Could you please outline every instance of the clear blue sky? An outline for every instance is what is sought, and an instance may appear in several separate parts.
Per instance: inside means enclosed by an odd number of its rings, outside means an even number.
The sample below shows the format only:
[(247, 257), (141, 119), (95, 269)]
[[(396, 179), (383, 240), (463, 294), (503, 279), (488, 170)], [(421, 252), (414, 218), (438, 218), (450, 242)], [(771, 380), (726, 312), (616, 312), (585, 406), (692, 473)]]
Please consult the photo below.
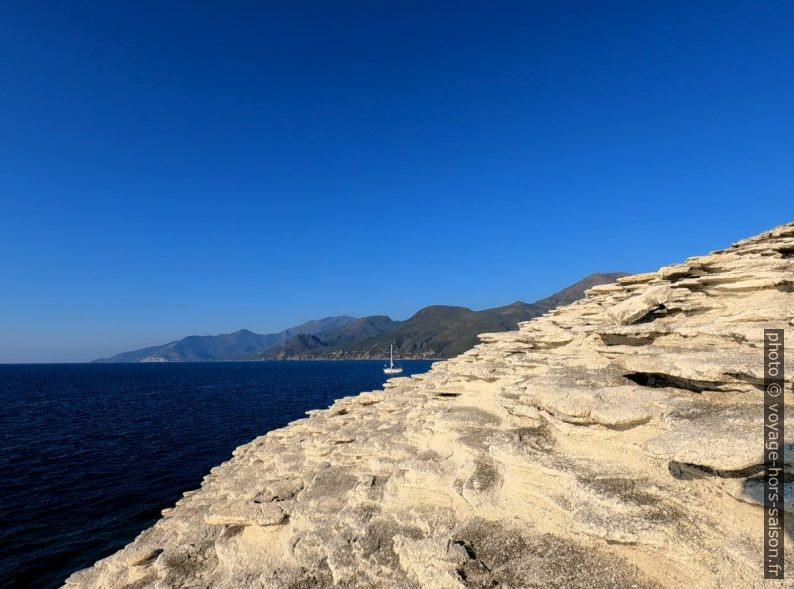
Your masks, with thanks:
[(429, 303), (459, 304), (479, 308), (542, 297), (593, 271), (642, 271), (721, 247), (794, 217), (794, 2), (773, 2), (381, 2), (2, 2), (0, 18), (0, 361), (79, 361), (194, 334), (221, 333), (245, 327), (263, 333), (331, 314), (387, 314), (401, 320)]

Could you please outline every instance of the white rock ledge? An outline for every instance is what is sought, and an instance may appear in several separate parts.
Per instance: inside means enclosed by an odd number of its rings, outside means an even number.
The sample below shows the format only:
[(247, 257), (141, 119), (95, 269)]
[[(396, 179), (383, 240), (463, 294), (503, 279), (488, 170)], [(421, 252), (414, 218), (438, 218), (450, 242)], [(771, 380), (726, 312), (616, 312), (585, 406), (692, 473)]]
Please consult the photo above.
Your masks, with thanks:
[[(762, 587), (762, 524), (760, 501), (762, 329), (794, 326), (794, 222), (710, 254), (590, 290), (585, 299), (521, 325), (517, 332), (484, 335), (482, 344), (418, 377), (390, 379), (381, 391), (340, 399), (331, 407), (240, 446), (229, 461), (211, 471), (198, 491), (186, 494), (163, 518), (121, 551), (68, 578), (68, 588), (244, 588), (373, 587), (426, 588), (493, 587)], [(794, 572), (794, 516), (787, 519), (787, 567)]]

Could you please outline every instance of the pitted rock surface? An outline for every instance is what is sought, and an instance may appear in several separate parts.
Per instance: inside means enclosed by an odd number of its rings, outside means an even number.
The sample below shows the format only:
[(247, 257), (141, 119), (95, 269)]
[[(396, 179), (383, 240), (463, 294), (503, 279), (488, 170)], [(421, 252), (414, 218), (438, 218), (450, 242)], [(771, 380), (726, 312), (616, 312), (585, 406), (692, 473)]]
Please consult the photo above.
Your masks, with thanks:
[[(727, 249), (591, 289), (587, 298), (520, 325), (519, 331), (482, 335), (482, 343), (455, 359), (435, 364), (427, 374), (388, 380), (383, 389), (348, 398), (238, 448), (231, 459), (207, 474), (200, 489), (189, 493), (125, 549), (68, 578), (68, 588), (215, 587), (219, 588), (396, 587), (403, 588), (522, 587), (762, 587), (762, 499), (763, 329), (794, 327), (794, 222), (737, 243)], [(794, 572), (794, 514), (787, 519), (787, 568)], [(793, 505), (794, 482), (787, 482), (787, 506)]]

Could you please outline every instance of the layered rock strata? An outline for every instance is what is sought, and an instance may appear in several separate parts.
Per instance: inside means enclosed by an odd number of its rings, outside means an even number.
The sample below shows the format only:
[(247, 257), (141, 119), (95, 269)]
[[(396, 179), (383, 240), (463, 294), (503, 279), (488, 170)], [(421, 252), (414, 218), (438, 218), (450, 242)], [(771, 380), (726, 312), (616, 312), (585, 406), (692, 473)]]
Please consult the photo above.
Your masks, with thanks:
[[(762, 587), (763, 519), (761, 506), (763, 383), (763, 328), (794, 329), (794, 222), (704, 256), (589, 290), (587, 298), (520, 325), (519, 331), (482, 335), (482, 343), (459, 357), (435, 365), (428, 374), (388, 380), (383, 390), (351, 396), (236, 449), (232, 459), (208, 473), (200, 489), (188, 493), (153, 526), (122, 550), (67, 579), (68, 588), (199, 587), (236, 588), (375, 587)], [(794, 517), (788, 517), (786, 564), (794, 575)], [(794, 483), (786, 483), (788, 506), (794, 501)]]

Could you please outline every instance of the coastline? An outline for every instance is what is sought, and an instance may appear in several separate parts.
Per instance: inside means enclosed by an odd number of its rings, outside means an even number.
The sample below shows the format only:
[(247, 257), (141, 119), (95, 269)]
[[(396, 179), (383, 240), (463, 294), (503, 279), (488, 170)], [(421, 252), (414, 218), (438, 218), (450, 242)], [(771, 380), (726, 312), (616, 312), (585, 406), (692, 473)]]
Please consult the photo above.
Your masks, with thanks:
[[(62, 364), (103, 364), (122, 365), (153, 364), (182, 364), (186, 365), (195, 364), (234, 363), (280, 362), (310, 362), (363, 361), (373, 362), (378, 361), (388, 361), (388, 358), (376, 357), (343, 357), (327, 358), (305, 357), (290, 357), (288, 358), (243, 359), (239, 360), (213, 360), (191, 361), (139, 362), (100, 362), (94, 361), (86, 362), (64, 363)], [(395, 358), (395, 362), (404, 361), (428, 361), (435, 362), (447, 360), (446, 358), (422, 357), (402, 357), (400, 358)]]
[[(435, 363), (427, 374), (387, 379), (383, 389), (345, 398), (235, 449), (232, 459), (212, 469), (197, 490), (189, 492), (154, 525), (121, 551), (69, 577), (66, 587), (117, 587), (140, 584), (283, 587), (318, 586), (455, 587), (496, 582), (510, 586), (555, 583), (572, 587), (685, 586), (694, 578), (703, 586), (764, 586), (760, 572), (761, 536), (748, 534), (762, 522), (756, 483), (761, 439), (755, 435), (761, 406), (756, 385), (760, 360), (756, 337), (766, 327), (791, 328), (794, 266), (794, 224), (790, 223), (717, 252), (589, 290), (587, 298), (520, 325), (519, 331), (484, 334), (479, 345), (455, 358)], [(791, 563), (794, 555), (789, 542), (785, 559)]]
[[(0, 478), (5, 513), (4, 535), (15, 540), (0, 547), (0, 586), (15, 585), (53, 589), (61, 586), (66, 576), (116, 552), (159, 519), (161, 508), (174, 504), (186, 490), (199, 488), (203, 476), (213, 467), (229, 459), (236, 447), (305, 415), (306, 410), (329, 407), (339, 397), (381, 387), (385, 379), (382, 361), (345, 362), (205, 363), (186, 365), (145, 366), (76, 364), (0, 366), (0, 395), (4, 408), (3, 474)], [(404, 376), (428, 370), (431, 362), (403, 361)]]

